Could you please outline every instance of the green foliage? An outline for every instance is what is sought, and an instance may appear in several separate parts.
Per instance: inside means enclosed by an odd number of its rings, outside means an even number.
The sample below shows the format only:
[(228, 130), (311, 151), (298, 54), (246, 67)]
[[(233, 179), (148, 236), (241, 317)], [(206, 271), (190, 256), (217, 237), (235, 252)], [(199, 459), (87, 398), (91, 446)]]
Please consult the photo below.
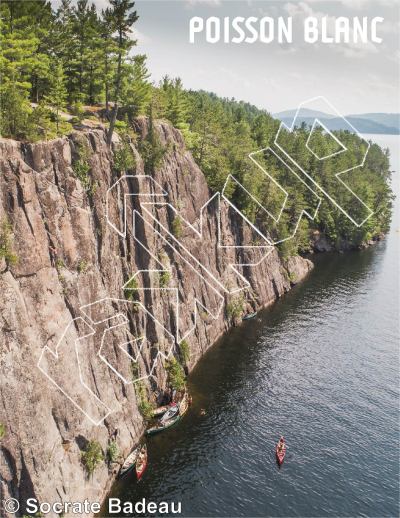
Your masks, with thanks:
[(55, 264), (56, 268), (60, 273), (61, 269), (65, 268), (65, 264), (62, 258), (57, 258)]
[(14, 253), (13, 248), (13, 237), (11, 224), (9, 223), (8, 219), (4, 218), (0, 223), (0, 258), (4, 258), (8, 267), (17, 264), (18, 260), (18, 256)]
[(60, 112), (64, 110), (66, 106), (67, 92), (65, 84), (65, 78), (62, 63), (58, 62), (53, 65), (53, 69), (51, 75), (50, 87), (48, 92), (45, 96), (44, 99), (50, 106), (53, 110), (55, 115), (56, 129), (58, 134), (60, 131), (60, 125), (61, 117)]
[(81, 121), (84, 117), (84, 110), (82, 102), (77, 101), (73, 103), (72, 103), (70, 107), (70, 112), (75, 116), (78, 121)]
[[(278, 241), (285, 240), (277, 246), (281, 256), (287, 258), (300, 252), (308, 252), (312, 245), (310, 237), (312, 231), (318, 229), (339, 246), (343, 241), (357, 245), (388, 231), (391, 217), (392, 195), (389, 183), (390, 175), (388, 153), (375, 144), (370, 147), (363, 169), (353, 171), (346, 179), (353, 191), (374, 211), (374, 215), (358, 229), (348, 218), (325, 199), (320, 206), (317, 217), (314, 222), (303, 217), (293, 239), (299, 214), (310, 206), (310, 194), (303, 183), (292, 180), (294, 176), (281, 166), (274, 156), (259, 155), (258, 160), (288, 192), (288, 199), (278, 224), (232, 181), (224, 192), (256, 226)], [(190, 138), (183, 132), (187, 143), (207, 179), (208, 184), (213, 191), (221, 190), (230, 172), (255, 198), (273, 214), (278, 215), (284, 200), (282, 191), (266, 178), (264, 173), (248, 159), (248, 154), (271, 145), (279, 125), (268, 113), (247, 103), (224, 99), (205, 92), (183, 91), (188, 106), (186, 120), (189, 124)], [(307, 153), (305, 145), (310, 133), (308, 127), (295, 128), (294, 136), (283, 135), (285, 146), (297, 160), (327, 192), (334, 192), (338, 202), (342, 205), (349, 202), (348, 191), (340, 188), (329, 164), (321, 163)], [(338, 167), (345, 169), (353, 166), (364, 145), (357, 135), (342, 131), (335, 134), (353, 153), (338, 155)], [(323, 134), (323, 130), (317, 128), (312, 135), (312, 147), (321, 157), (335, 149), (337, 142)], [(160, 88), (168, 98), (170, 89), (162, 84)], [(165, 103), (164, 114), (168, 117), (168, 99)]]
[(121, 95), (123, 106), (131, 116), (137, 116), (146, 114), (149, 108), (152, 96), (152, 87), (149, 81), (150, 74), (149, 73), (146, 64), (146, 55), (136, 55), (129, 63), (126, 76), (124, 78)]
[(6, 433), (6, 426), (2, 423), (0, 423), (0, 442), (3, 439)]
[[(212, 191), (221, 191), (228, 175), (232, 174), (259, 203), (255, 203), (234, 181), (227, 184), (224, 194), (258, 227), (277, 241), (293, 236), (299, 213), (310, 206), (310, 192), (272, 156), (258, 155), (261, 164), (288, 193), (287, 202), (278, 223), (261, 206), (267, 207), (270, 214), (277, 215), (283, 203), (283, 193), (248, 157), (249, 153), (270, 146), (280, 124), (269, 113), (247, 103), (224, 98), (202, 91), (186, 91), (180, 78), (164, 77), (158, 86), (152, 85), (144, 54), (132, 57), (132, 49), (136, 44), (132, 27), (139, 18), (131, 0), (110, 0), (109, 7), (100, 12), (87, 0), (63, 0), (57, 8), (52, 9), (52, 2), (15, 0), (0, 2), (0, 132), (2, 136), (34, 141), (51, 138), (70, 131), (72, 125), (63, 119), (62, 113), (68, 106), (78, 122), (83, 118), (83, 105), (104, 104), (109, 127), (107, 138), (109, 146), (115, 126), (123, 137), (123, 143), (114, 155), (114, 169), (121, 174), (136, 167), (126, 134), (133, 117), (146, 114), (149, 118), (147, 135), (138, 142), (146, 174), (153, 174), (161, 165), (168, 146), (162, 145), (153, 118), (166, 119), (181, 131), (187, 145), (204, 174)], [(284, 258), (309, 250), (312, 231), (319, 230), (339, 246), (343, 241), (357, 246), (389, 230), (392, 201), (388, 152), (372, 144), (363, 167), (345, 177), (352, 191), (375, 213), (359, 228), (332, 204), (324, 198), (315, 221), (302, 222), (294, 238), (282, 242), (278, 249)], [(316, 127), (310, 138), (310, 129), (304, 125), (289, 134), (281, 133), (285, 148), (327, 192), (334, 193), (338, 203), (343, 206), (350, 203), (349, 192), (336, 181), (331, 160), (320, 162), (306, 150), (306, 141), (320, 157), (337, 150), (337, 142), (324, 133), (323, 128)], [(350, 168), (358, 161), (366, 144), (357, 136), (343, 130), (334, 133), (350, 152), (337, 155), (334, 166), (343, 170)], [(89, 157), (83, 153), (74, 165), (75, 175), (89, 194), (94, 194), (96, 186), (89, 177)], [(360, 219), (365, 208), (355, 202), (353, 210)], [(181, 231), (176, 221), (176, 234)]]
[(131, 368), (132, 380), (134, 381), (139, 377), (140, 371), (138, 362), (132, 361), (131, 364)]
[(112, 440), (109, 444), (107, 448), (106, 456), (107, 460), (111, 463), (117, 462), (119, 458), (120, 455), (119, 451), (118, 446), (115, 440)]
[(75, 177), (79, 179), (83, 187), (87, 192), (91, 192), (93, 185), (89, 173), (91, 168), (89, 160), (90, 160), (90, 155), (89, 148), (87, 144), (82, 142), (77, 145), (78, 159), (74, 161), (73, 166), (73, 170)]
[(165, 116), (174, 126), (180, 129), (188, 129), (187, 119), (188, 117), (188, 101), (180, 78), (171, 79), (166, 75), (161, 82), (161, 88), (164, 92), (166, 101), (165, 110)]
[(240, 317), (243, 313), (244, 309), (244, 301), (243, 297), (239, 297), (237, 298), (232, 300), (228, 303), (226, 307), (227, 315), (229, 318), (236, 319)]
[(168, 374), (168, 381), (172, 388), (178, 390), (178, 391), (184, 389), (186, 385), (186, 379), (184, 371), (182, 366), (174, 357), (170, 360), (166, 361), (165, 367)]
[(160, 143), (160, 140), (154, 127), (153, 114), (153, 106), (150, 104), (148, 115), (149, 113), (149, 128), (146, 137), (139, 142), (139, 150), (144, 162), (144, 169), (147, 174), (153, 174), (160, 165), (167, 149)]
[(126, 284), (124, 288), (124, 295), (126, 299), (130, 300), (134, 300), (137, 292), (138, 286), (137, 280), (134, 276)]
[(93, 473), (100, 463), (104, 461), (104, 455), (100, 444), (97, 441), (93, 440), (88, 443), (85, 451), (82, 454), (81, 458), (87, 472), (90, 477)]
[(171, 275), (169, 271), (164, 271), (159, 273), (159, 284), (160, 288), (164, 288), (167, 287), (170, 281), (171, 277)]
[(53, 10), (50, 2), (43, 0), (30, 1), (8, 0), (0, 3), (0, 44), (2, 51), (0, 59), (0, 104), (1, 116), (0, 131), (3, 136), (36, 140), (40, 138), (52, 138), (48, 130), (45, 135), (35, 132), (34, 121), (29, 121), (32, 111), (31, 102), (39, 103), (44, 101), (51, 106), (53, 117), (46, 113), (47, 122), (54, 122), (57, 135), (69, 130), (69, 126), (60, 120), (60, 113), (67, 104), (72, 105), (72, 111), (79, 121), (82, 116), (81, 105), (100, 103), (105, 100), (108, 108), (110, 100), (114, 102), (113, 123), (117, 112), (117, 105), (122, 95), (124, 80), (129, 84), (136, 78), (137, 83), (130, 93), (135, 95), (135, 102), (140, 100), (142, 110), (149, 93), (148, 74), (145, 67), (145, 57), (130, 59), (129, 52), (136, 42), (132, 35), (131, 26), (139, 19), (133, 8), (135, 3), (128, 0), (110, 0), (109, 7), (101, 12), (97, 10), (95, 4), (84, 0), (73, 1), (63, 0), (57, 10)]
[(190, 358), (190, 348), (189, 344), (186, 340), (182, 340), (179, 345), (179, 348), (180, 354), (183, 364), (187, 364), (189, 362)]
[[(56, 125), (52, 119), (54, 114), (43, 99), (33, 111), (32, 109), (27, 122), (27, 126), (26, 137), (31, 141), (45, 140), (55, 138), (57, 137), (57, 129)], [(59, 131), (67, 131), (72, 127), (67, 123), (60, 122), (59, 127)]]
[(122, 174), (126, 173), (130, 170), (134, 169), (135, 165), (135, 158), (133, 154), (132, 148), (128, 142), (123, 142), (119, 148), (114, 152), (114, 160), (113, 164), (116, 171)]
[(182, 238), (182, 221), (180, 217), (179, 216), (175, 216), (174, 220), (172, 222), (172, 227), (171, 229), (174, 236), (179, 239), (181, 236)]
[(111, 40), (114, 44), (116, 59), (114, 90), (114, 104), (111, 116), (107, 139), (108, 146), (111, 146), (113, 132), (118, 110), (118, 106), (121, 98), (124, 72), (127, 59), (130, 49), (137, 43), (132, 37), (132, 25), (137, 21), (138, 17), (136, 11), (133, 11), (134, 3), (129, 0), (109, 0), (111, 7), (106, 9), (104, 18), (109, 22), (112, 28)]
[(153, 416), (154, 405), (149, 401), (146, 388), (143, 382), (139, 381), (135, 383), (135, 391), (137, 396), (138, 402), (138, 407), (139, 411), (145, 420), (150, 420)]
[(80, 260), (77, 267), (77, 271), (80, 273), (85, 273), (87, 270), (89, 266), (89, 264), (83, 259), (81, 260)]

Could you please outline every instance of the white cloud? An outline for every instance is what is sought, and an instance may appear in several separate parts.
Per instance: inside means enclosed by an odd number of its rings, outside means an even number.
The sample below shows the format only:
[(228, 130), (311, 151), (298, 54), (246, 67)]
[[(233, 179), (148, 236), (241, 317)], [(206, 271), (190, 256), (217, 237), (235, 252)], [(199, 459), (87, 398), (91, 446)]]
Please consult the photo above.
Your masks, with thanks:
[[(335, 27), (338, 17), (319, 11), (315, 11), (308, 3), (300, 2), (296, 4), (292, 3), (288, 3), (284, 5), (284, 9), (289, 15), (293, 17), (294, 25), (303, 25), (305, 18), (310, 17), (317, 18), (321, 27), (321, 22), (324, 18), (326, 20), (328, 36), (332, 36), (335, 32)], [(344, 42), (328, 44), (332, 48), (336, 51), (343, 54), (347, 57), (355, 57), (359, 58), (369, 54), (375, 54), (378, 52), (378, 48), (370, 41), (366, 43), (360, 42), (355, 42), (354, 31), (350, 25), (349, 31), (350, 35), (350, 40), (349, 44)], [(316, 47), (321, 48), (327, 44), (323, 43), (312, 44)]]
[(152, 41), (151, 38), (135, 28), (132, 28), (131, 33), (131, 39), (136, 40), (137, 40), (138, 44), (146, 44)]
[(221, 5), (221, 0), (183, 0), (183, 4), (184, 3), (186, 7), (193, 7), (197, 5), (207, 5), (216, 7)]

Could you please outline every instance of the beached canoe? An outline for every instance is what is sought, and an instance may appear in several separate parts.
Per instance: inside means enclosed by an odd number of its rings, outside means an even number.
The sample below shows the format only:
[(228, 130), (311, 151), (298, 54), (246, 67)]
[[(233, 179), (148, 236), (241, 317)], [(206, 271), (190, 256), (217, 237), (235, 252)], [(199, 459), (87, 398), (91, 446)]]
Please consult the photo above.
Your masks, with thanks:
[(241, 319), (244, 320), (248, 320), (253, 318), (257, 316), (257, 313), (255, 312), (253, 313), (251, 313), (246, 315)]
[(120, 470), (119, 476), (122, 476), (126, 474), (131, 471), (131, 470), (135, 465), (140, 451), (140, 447), (138, 445), (128, 456), (125, 460)]
[(159, 417), (161, 416), (171, 408), (171, 405), (166, 405), (157, 408), (153, 410), (152, 415), (153, 413), (153, 417)]
[(183, 416), (187, 412), (189, 405), (189, 396), (186, 392), (182, 399), (177, 405), (173, 407), (166, 413), (163, 416), (156, 425), (150, 428), (146, 431), (146, 435), (152, 435), (158, 433), (171, 427), (177, 423)]
[(189, 395), (186, 391), (182, 399), (179, 404), (179, 414), (181, 418), (187, 411), (189, 407), (189, 401), (190, 403), (189, 396)]
[(175, 417), (179, 412), (179, 406), (180, 405), (176, 404), (172, 406), (163, 414), (163, 415), (160, 420), (161, 423), (164, 423)]
[(152, 435), (167, 429), (171, 427), (179, 421), (181, 417), (180, 415), (176, 415), (176, 416), (163, 423), (160, 422), (156, 425), (146, 430), (146, 435)]

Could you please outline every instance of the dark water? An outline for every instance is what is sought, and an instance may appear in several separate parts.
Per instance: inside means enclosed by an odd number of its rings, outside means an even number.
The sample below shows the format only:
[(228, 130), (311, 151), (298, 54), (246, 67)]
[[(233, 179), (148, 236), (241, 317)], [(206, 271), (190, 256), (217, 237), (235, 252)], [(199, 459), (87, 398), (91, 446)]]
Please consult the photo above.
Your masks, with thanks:
[[(191, 376), (189, 385), (195, 401), (189, 413), (177, 427), (148, 440), (150, 465), (143, 479), (138, 485), (129, 480), (115, 485), (112, 496), (135, 502), (144, 497), (148, 500), (182, 502), (182, 516), (253, 516), (391, 516), (399, 516), (399, 345), (398, 256), (400, 235), (398, 217), (387, 241), (366, 251), (343, 254), (329, 254), (316, 257), (316, 267), (310, 277), (268, 310), (263, 311), (257, 320), (250, 321), (233, 330), (205, 355)], [(274, 458), (274, 444), (281, 433), (287, 438), (288, 450), (283, 467), (279, 469)], [(384, 136), (381, 142), (390, 145), (395, 155), (396, 137)], [(199, 415), (202, 406), (208, 411), (204, 417)]]

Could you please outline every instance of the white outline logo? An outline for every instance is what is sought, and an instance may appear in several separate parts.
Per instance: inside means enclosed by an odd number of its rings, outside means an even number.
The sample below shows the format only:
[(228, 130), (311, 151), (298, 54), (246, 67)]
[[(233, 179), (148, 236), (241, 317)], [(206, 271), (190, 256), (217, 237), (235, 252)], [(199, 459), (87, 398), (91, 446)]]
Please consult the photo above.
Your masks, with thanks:
[[(354, 127), (323, 97), (315, 97), (300, 104), (290, 127), (281, 122), (272, 146), (250, 153), (249, 158), (284, 195), (284, 200), (277, 215), (253, 196), (233, 175), (228, 175), (222, 192), (214, 195), (201, 207), (198, 218), (193, 224), (187, 221), (173, 205), (167, 201), (168, 193), (149, 175), (123, 175), (107, 190), (106, 205), (106, 219), (109, 226), (120, 236), (126, 238), (130, 221), (135, 245), (148, 255), (152, 268), (136, 271), (122, 287), (123, 291), (132, 290), (143, 293), (147, 290), (161, 291), (169, 295), (175, 306), (175, 334), (140, 302), (116, 298), (104, 298), (78, 308), (81, 315), (68, 323), (54, 351), (45, 345), (38, 362), (38, 367), (55, 386), (95, 425), (100, 425), (109, 414), (119, 409), (118, 405), (103, 402), (90, 386), (86, 379), (82, 358), (88, 352), (82, 344), (86, 339), (94, 336), (98, 324), (105, 327), (95, 356), (125, 384), (131, 384), (152, 376), (157, 363), (171, 356), (177, 344), (192, 334), (198, 323), (199, 309), (212, 319), (218, 319), (224, 306), (225, 296), (246, 290), (250, 285), (243, 273), (243, 268), (257, 266), (270, 254), (275, 245), (294, 237), (303, 217), (314, 220), (318, 212), (322, 199), (317, 192), (321, 192), (359, 228), (373, 213), (339, 176), (364, 165), (370, 145), (362, 136), (358, 135), (367, 144), (361, 162), (349, 168), (335, 173), (337, 179), (367, 211), (368, 215), (361, 223), (354, 220), (347, 210), (339, 205), (332, 194), (328, 193), (283, 146), (280, 137), (284, 131), (295, 138), (295, 129), (301, 108), (322, 100), (335, 114), (343, 119), (350, 130), (358, 134)], [(158, 349), (147, 374), (134, 379), (120, 372), (107, 356), (108, 339), (113, 332), (127, 328), (128, 320), (123, 312), (110, 309), (116, 305), (126, 312), (133, 306), (163, 331), (168, 346)], [(300, 182), (309, 192), (313, 201), (312, 207), (299, 211), (294, 229), (290, 236), (280, 239), (273, 239), (249, 220), (227, 195), (228, 187), (232, 182), (275, 223), (279, 222), (289, 202), (289, 193), (256, 157), (270, 152), (279, 165), (291, 174), (287, 175), (294, 182)], [(205, 224), (210, 224), (210, 217), (216, 219), (215, 244), (222, 254), (234, 248), (239, 252), (245, 250), (250, 258), (245, 261), (228, 261), (228, 277), (222, 275), (203, 264), (193, 250), (189, 250), (184, 241), (174, 235), (156, 216), (156, 209), (167, 209), (180, 219), (186, 230), (201, 241)], [(207, 306), (194, 295), (184, 294), (189, 298), (182, 303), (180, 299), (179, 286), (155, 286), (154, 277), (168, 272), (170, 276), (174, 272), (171, 264), (165, 265), (160, 259), (139, 237), (138, 227), (149, 229), (160, 243), (201, 281), (213, 295), (212, 306)], [(318, 160), (323, 162), (350, 151), (318, 118), (314, 119), (305, 147)], [(250, 227), (260, 244), (238, 245), (227, 244), (223, 234), (222, 218), (228, 218), (228, 211), (232, 211)], [(139, 365), (147, 337), (142, 335), (121, 342), (118, 347), (132, 364)], [(339, 150), (321, 157), (309, 145), (317, 125), (323, 128), (324, 134), (337, 143)], [(64, 357), (71, 354), (70, 343), (73, 343), (73, 354), (76, 362), (75, 381), (65, 379), (62, 364)], [(139, 201), (140, 211), (132, 210), (127, 200), (135, 196)], [(112, 213), (110, 199), (122, 200), (119, 211)], [(181, 311), (189, 313), (191, 318), (181, 319)], [(311, 188), (305, 177), (315, 185), (316, 191)], [(99, 311), (104, 318), (93, 317)], [(128, 348), (135, 352), (130, 354)]]

